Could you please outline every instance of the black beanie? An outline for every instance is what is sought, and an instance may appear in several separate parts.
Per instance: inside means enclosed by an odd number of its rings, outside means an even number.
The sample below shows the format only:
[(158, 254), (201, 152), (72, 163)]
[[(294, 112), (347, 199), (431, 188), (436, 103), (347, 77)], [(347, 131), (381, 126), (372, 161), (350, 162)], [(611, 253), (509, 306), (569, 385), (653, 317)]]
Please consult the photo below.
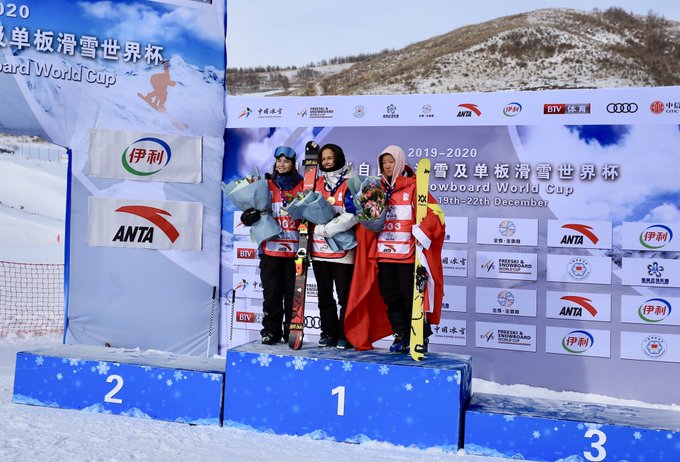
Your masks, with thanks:
[[(318, 157), (317, 159), (320, 170), (326, 172), (339, 170), (345, 166), (346, 162), (344, 153), (341, 147), (335, 144), (330, 143), (323, 146), (319, 151)], [(321, 162), (323, 150), (329, 149), (334, 152), (335, 156), (335, 162), (333, 167), (329, 169), (324, 168)]]

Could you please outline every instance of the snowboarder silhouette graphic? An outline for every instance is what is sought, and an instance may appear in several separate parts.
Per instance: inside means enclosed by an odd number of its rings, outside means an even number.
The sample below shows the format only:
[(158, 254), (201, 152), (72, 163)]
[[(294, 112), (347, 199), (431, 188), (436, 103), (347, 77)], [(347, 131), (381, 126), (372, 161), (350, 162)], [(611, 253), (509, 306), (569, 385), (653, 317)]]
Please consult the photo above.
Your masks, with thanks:
[(152, 74), (149, 79), (153, 90), (145, 95), (140, 92), (136, 94), (143, 100), (158, 112), (162, 113), (169, 119), (173, 126), (181, 130), (186, 130), (189, 125), (177, 120), (166, 112), (165, 104), (168, 97), (168, 87), (174, 87), (177, 83), (170, 78), (169, 65), (168, 61), (163, 61), (164, 71), (159, 73)]
[(164, 71), (161, 73), (152, 74), (150, 78), (150, 82), (153, 88), (153, 90), (144, 96), (138, 92), (138, 96), (146, 101), (147, 103), (160, 112), (165, 112), (165, 107), (164, 105), (167, 100), (168, 96), (167, 88), (176, 86), (176, 82), (170, 79), (169, 66), (168, 61), (163, 61)]

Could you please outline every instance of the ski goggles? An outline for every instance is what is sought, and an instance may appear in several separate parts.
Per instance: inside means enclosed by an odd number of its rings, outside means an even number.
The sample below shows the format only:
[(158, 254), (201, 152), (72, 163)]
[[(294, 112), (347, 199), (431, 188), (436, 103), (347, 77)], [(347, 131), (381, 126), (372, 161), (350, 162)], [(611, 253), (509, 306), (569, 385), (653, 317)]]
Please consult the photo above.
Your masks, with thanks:
[(283, 156), (287, 158), (287, 159), (294, 160), (296, 159), (296, 153), (292, 148), (285, 146), (281, 146), (277, 147), (274, 153), (274, 157), (278, 159), (281, 156)]

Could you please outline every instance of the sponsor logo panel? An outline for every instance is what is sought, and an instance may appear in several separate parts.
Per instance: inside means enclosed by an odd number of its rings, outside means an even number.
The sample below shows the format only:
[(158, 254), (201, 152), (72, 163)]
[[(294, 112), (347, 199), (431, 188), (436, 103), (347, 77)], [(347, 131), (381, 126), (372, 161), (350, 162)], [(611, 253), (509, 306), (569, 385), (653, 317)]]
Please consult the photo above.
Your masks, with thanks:
[(577, 328), (546, 326), (546, 353), (609, 358), (610, 356), (610, 331), (604, 330)]
[(538, 220), (534, 219), (506, 218), (477, 218), (477, 244), (490, 244), (520, 246), (536, 246), (538, 238)]
[(239, 240), (233, 240), (233, 264), (239, 266), (259, 266), (258, 249), (258, 245), (251, 241)]
[(635, 360), (680, 363), (680, 335), (674, 334), (669, 334), (642, 332), (627, 332), (625, 331), (621, 333), (621, 358)]
[(608, 221), (580, 221), (548, 220), (547, 247), (570, 248), (599, 249), (610, 249), (612, 245), (612, 223)]
[(444, 289), (442, 305), (442, 311), (459, 312), (466, 312), (467, 300), (467, 288), (463, 286), (444, 284)]
[(457, 118), (464, 118), (481, 117), (482, 113), (477, 104), (471, 103), (463, 103), (458, 105)]
[(571, 115), (590, 114), (591, 110), (591, 103), (552, 103), (550, 104), (544, 104), (544, 108), (543, 113), (547, 115)]
[(241, 222), (242, 211), (236, 210), (233, 215), (233, 234), (237, 236), (250, 236), (250, 228), (246, 226)]
[(675, 325), (680, 325), (680, 313), (678, 309), (680, 306), (680, 297), (654, 296), (623, 295), (621, 299), (621, 321), (625, 323), (642, 324)]
[(623, 230), (622, 245), (623, 249), (632, 250), (667, 251), (680, 251), (680, 239), (676, 236), (680, 229), (680, 223), (653, 223), (623, 222)]
[(638, 104), (634, 102), (614, 102), (607, 104), (606, 109), (608, 113), (615, 114), (632, 114), (637, 112), (639, 108)]
[(480, 278), (497, 279), (530, 280), (537, 281), (537, 254), (521, 253), (493, 252), (478, 251), (476, 255), (477, 259), (476, 264), (476, 277)]
[(93, 129), (90, 133), (88, 175), (97, 177), (142, 181), (197, 183), (202, 182), (202, 137), (195, 137), (99, 129)]
[(634, 286), (661, 287), (680, 287), (680, 261), (675, 259), (647, 258), (630, 258), (624, 257), (622, 261), (621, 278), (622, 284)]
[(612, 265), (610, 257), (590, 256), (560, 255), (547, 255), (547, 280), (554, 282), (563, 282), (587, 284), (611, 284), (611, 277)]
[(503, 115), (507, 117), (514, 117), (520, 114), (522, 110), (522, 106), (520, 103), (516, 102), (511, 102), (506, 105), (503, 109)]
[(537, 311), (537, 304), (536, 291), (524, 289), (504, 288), (497, 288), (477, 287), (475, 309), (477, 313), (481, 313), (499, 315), (536, 317)]
[(536, 352), (536, 325), (530, 325), (510, 324), (502, 323), (475, 322), (475, 346), (479, 348), (488, 348), (521, 351)]
[(430, 338), (430, 342), (434, 344), (439, 344), (461, 346), (467, 346), (467, 328), (465, 320), (449, 319), (441, 319), (440, 325), (432, 325), (433, 334)]
[(464, 244), (468, 242), (468, 217), (455, 217), (445, 216), (445, 243)]
[(163, 250), (202, 250), (202, 232), (203, 204), (194, 202), (150, 201), (131, 200), (90, 196), (89, 200), (88, 245), (95, 246), (118, 247)]
[(611, 319), (611, 294), (584, 293), (570, 292), (548, 291), (546, 294), (546, 317), (557, 319), (571, 319), (593, 321), (600, 321), (609, 322)]
[(467, 277), (468, 273), (468, 264), (467, 251), (463, 250), (443, 250), (441, 254), (443, 270), (444, 276)]

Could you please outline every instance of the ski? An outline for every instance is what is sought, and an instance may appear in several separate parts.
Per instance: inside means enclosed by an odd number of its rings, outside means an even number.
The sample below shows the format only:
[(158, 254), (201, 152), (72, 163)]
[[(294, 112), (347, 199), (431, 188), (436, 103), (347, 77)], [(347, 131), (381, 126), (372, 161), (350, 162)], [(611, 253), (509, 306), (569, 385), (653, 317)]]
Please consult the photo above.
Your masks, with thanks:
[[(302, 347), (304, 334), (304, 313), (306, 293), (307, 274), (309, 265), (309, 253), (311, 241), (309, 238), (309, 224), (303, 220), (298, 228), (299, 234), (298, 250), (296, 254), (295, 263), (296, 274), (295, 279), (293, 304), (291, 320), (289, 328), (289, 337), (288, 344), (291, 349), (298, 350)], [(303, 163), (304, 170), (303, 189), (306, 191), (314, 191), (316, 181), (318, 166), (318, 154), (320, 147), (315, 141), (309, 141), (305, 147), (305, 155)]]
[[(422, 264), (419, 254), (422, 250), (421, 245), (416, 240), (413, 299), (411, 323), (410, 344), (410, 355), (414, 360), (419, 361), (423, 359), (425, 351), (424, 326), (425, 315), (424, 311), (425, 293), (425, 288), (427, 284), (428, 276), (426, 268)], [(416, 170), (416, 197), (417, 201), (416, 210), (416, 224), (420, 224), (427, 214), (428, 204), (429, 179), (430, 171), (430, 159), (421, 159), (418, 163)]]

